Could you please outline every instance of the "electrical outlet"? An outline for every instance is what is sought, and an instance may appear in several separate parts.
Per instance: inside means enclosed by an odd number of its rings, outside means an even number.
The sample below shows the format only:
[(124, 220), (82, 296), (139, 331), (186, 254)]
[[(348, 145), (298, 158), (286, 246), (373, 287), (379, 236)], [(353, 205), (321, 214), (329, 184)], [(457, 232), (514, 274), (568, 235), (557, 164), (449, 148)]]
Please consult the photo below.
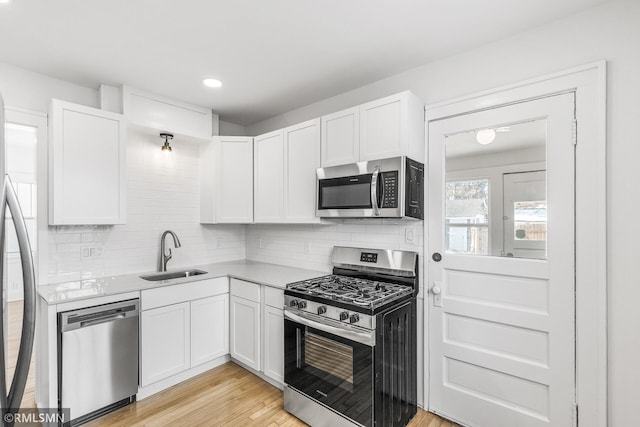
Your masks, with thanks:
[(82, 247), (81, 250), (81, 257), (84, 258), (97, 258), (102, 257), (103, 253), (103, 248), (101, 247)]
[(222, 241), (223, 239), (219, 237), (218, 239), (217, 237), (216, 245), (218, 249), (222, 248)]
[(304, 245), (304, 254), (308, 255), (310, 252), (310, 242), (305, 242)]
[(415, 234), (415, 230), (412, 228), (406, 228), (405, 231), (405, 243), (408, 244), (415, 244), (416, 237)]
[(259, 249), (263, 249), (263, 241), (261, 237), (257, 236), (256, 239), (256, 248)]

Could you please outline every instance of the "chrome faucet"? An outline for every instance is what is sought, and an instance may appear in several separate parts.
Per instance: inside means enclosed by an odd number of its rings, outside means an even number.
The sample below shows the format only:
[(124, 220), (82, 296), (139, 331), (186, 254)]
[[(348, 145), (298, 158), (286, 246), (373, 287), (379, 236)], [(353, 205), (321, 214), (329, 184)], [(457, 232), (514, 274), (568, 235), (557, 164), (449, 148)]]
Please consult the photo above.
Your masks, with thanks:
[(177, 248), (181, 247), (180, 240), (174, 232), (170, 230), (166, 230), (162, 235), (161, 240), (161, 250), (159, 262), (159, 271), (163, 272), (166, 271), (166, 267), (168, 262), (172, 257), (172, 252), (170, 247), (168, 250), (168, 255), (165, 254), (165, 239), (167, 234), (170, 234), (173, 238), (174, 243), (174, 247)]

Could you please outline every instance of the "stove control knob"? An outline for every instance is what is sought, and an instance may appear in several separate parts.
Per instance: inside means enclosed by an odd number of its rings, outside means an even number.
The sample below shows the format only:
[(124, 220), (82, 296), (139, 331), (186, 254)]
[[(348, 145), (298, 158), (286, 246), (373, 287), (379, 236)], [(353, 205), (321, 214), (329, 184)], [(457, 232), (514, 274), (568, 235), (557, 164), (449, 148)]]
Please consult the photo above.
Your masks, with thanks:
[(289, 304), (291, 308), (292, 307), (298, 307), (299, 303), (298, 300), (291, 300)]
[(317, 314), (320, 315), (324, 314), (328, 311), (327, 310), (326, 306), (319, 306), (317, 309)]
[(299, 309), (303, 309), (307, 307), (307, 302), (305, 301), (299, 301), (298, 303), (298, 307)]
[(359, 318), (358, 314), (352, 314), (349, 319), (350, 323), (357, 323), (359, 320)]
[(347, 311), (344, 311), (340, 313), (339, 317), (341, 321), (347, 320), (349, 317), (349, 315)]

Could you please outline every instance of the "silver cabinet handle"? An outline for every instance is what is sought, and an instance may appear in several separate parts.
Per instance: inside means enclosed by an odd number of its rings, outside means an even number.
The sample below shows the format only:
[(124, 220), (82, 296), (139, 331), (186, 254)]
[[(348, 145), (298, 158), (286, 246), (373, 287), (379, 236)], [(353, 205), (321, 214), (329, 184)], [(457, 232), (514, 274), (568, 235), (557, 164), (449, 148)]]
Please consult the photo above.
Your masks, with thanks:
[[(2, 395), (3, 411), (7, 408), (19, 408), (22, 399), (30, 365), (33, 346), (35, 327), (35, 273), (31, 249), (26, 226), (18, 200), (10, 179), (6, 174), (2, 191), (2, 199), (0, 219), (2, 230), (0, 234), (1, 241), (0, 246), (0, 260), (4, 259), (5, 215), (5, 205), (9, 208), (15, 228), (19, 247), (22, 268), (24, 292), (23, 325), (16, 367), (8, 395), (6, 395), (5, 380), (4, 335), (0, 332), (2, 350), (0, 367), (2, 371), (0, 378)], [(4, 273), (0, 266), (0, 274)], [(2, 288), (4, 284), (0, 284), (0, 292)]]
[(378, 178), (380, 171), (380, 167), (376, 166), (373, 171), (371, 183), (371, 201), (375, 216), (380, 216), (380, 208), (377, 201), (377, 194)]
[(284, 317), (294, 322), (347, 339), (369, 346), (375, 346), (375, 336), (374, 332), (369, 333), (362, 331), (358, 331), (351, 328), (347, 328), (339, 327), (320, 322), (302, 315), (296, 314), (286, 309), (284, 311)]

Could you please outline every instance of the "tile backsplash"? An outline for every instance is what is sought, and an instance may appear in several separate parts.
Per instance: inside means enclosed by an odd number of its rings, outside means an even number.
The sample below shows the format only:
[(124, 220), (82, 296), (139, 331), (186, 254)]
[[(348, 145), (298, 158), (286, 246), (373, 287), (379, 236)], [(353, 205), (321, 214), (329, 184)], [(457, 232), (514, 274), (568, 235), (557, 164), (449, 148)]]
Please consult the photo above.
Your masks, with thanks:
[(423, 221), (380, 219), (345, 219), (332, 221), (326, 224), (302, 225), (281, 224), (283, 225), (265, 224), (247, 226), (246, 237), (246, 255), (247, 259), (327, 272), (331, 271), (330, 257), (333, 246), (344, 246), (385, 249), (393, 249), (413, 251), (419, 253), (419, 267), (422, 287), (424, 266), (423, 255), (424, 236), (423, 231)]
[[(159, 137), (131, 129), (128, 136), (127, 161), (127, 224), (111, 226), (75, 226), (49, 227), (48, 279), (52, 283), (156, 270), (158, 265), (160, 236), (165, 229), (174, 230), (180, 239), (182, 248), (172, 249), (173, 257), (169, 263), (169, 268), (180, 267), (245, 258), (245, 225), (199, 225), (199, 148), (197, 143), (180, 141), (179, 137), (172, 142), (173, 150), (170, 154), (160, 151), (161, 142)], [(173, 248), (173, 240), (167, 236), (167, 247)]]

